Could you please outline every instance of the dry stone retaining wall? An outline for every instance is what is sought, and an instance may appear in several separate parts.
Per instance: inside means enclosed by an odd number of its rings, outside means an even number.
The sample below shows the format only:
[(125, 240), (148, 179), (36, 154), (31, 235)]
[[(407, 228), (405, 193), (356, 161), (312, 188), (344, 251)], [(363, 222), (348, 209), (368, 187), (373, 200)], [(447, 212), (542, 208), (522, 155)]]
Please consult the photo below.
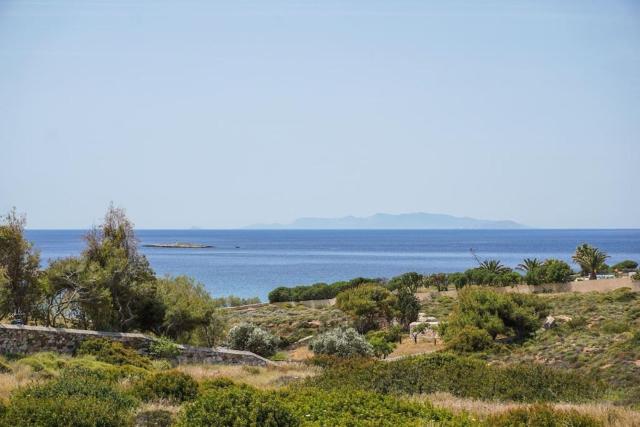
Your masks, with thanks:
[[(135, 349), (144, 354), (148, 353), (150, 344), (155, 340), (151, 336), (137, 333), (127, 333), (107, 332), (49, 327), (0, 324), (0, 354), (27, 354), (48, 351), (72, 355), (83, 340), (91, 338), (100, 338), (117, 341)], [(179, 345), (180, 354), (176, 357), (179, 363), (208, 363), (239, 364), (265, 366), (274, 363), (251, 352), (234, 350), (223, 348), (207, 348)]]

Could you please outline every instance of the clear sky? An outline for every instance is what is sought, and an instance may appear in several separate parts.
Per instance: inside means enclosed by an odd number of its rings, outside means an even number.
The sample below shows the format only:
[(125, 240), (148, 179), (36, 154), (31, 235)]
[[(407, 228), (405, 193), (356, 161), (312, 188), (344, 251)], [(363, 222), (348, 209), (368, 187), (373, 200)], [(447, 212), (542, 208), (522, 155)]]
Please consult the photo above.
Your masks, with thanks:
[(28, 215), (30, 228), (85, 228), (99, 221), (110, 201), (125, 208), (139, 228), (237, 227), (260, 222), (285, 222), (301, 216), (334, 216), (425, 211), (492, 219), (510, 219), (538, 227), (640, 227), (640, 1), (568, 1), (314, 1), (0, 0), (0, 211), (14, 206)]

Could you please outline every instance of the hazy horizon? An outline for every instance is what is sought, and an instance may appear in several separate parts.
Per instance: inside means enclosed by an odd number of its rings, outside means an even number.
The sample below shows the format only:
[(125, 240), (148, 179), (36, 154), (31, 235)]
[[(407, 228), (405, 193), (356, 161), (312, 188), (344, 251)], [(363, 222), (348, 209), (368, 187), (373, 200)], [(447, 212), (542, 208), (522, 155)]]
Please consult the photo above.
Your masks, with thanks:
[(7, 0), (0, 3), (0, 156), (0, 214), (14, 207), (27, 214), (29, 229), (85, 229), (99, 223), (110, 202), (122, 207), (139, 229), (236, 229), (258, 223), (286, 223), (302, 217), (368, 216), (377, 213), (429, 212), (494, 220), (511, 220), (535, 228), (640, 228), (640, 104), (640, 3), (632, 0), (564, 1), (424, 2), (420, 1), (232, 2), (121, 0), (115, 2)]

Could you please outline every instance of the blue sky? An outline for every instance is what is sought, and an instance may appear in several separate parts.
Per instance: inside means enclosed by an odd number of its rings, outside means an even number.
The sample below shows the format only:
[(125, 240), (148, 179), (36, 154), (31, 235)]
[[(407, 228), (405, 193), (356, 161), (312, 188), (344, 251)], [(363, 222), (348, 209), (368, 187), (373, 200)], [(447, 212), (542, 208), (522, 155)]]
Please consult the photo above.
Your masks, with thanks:
[(301, 216), (334, 216), (425, 211), (492, 219), (511, 219), (536, 227), (640, 227), (640, 3), (636, 1), (300, 1), (132, 1), (0, 0), (0, 211), (14, 206), (28, 214), (30, 228), (85, 228), (99, 221), (110, 200), (125, 208), (139, 228), (236, 227), (259, 222), (285, 222)]

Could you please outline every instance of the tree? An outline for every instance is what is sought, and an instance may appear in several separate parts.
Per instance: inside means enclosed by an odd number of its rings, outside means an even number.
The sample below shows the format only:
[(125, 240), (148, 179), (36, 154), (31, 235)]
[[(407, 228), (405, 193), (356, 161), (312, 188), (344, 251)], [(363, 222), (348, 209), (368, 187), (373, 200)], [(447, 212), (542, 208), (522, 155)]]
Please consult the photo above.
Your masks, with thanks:
[(86, 263), (80, 258), (72, 257), (53, 261), (44, 272), (40, 281), (42, 296), (38, 318), (45, 326), (62, 327), (74, 326), (84, 329), (91, 329), (95, 324), (101, 321), (93, 319), (111, 318), (111, 297), (107, 289), (102, 288), (101, 283), (102, 277), (100, 269), (95, 265)]
[(503, 335), (517, 339), (523, 339), (529, 336), (542, 325), (542, 320), (548, 313), (548, 306), (546, 302), (536, 295), (499, 293), (487, 288), (466, 288), (459, 292), (458, 303), (443, 328), (445, 341), (450, 342), (468, 325), (486, 331), (495, 340), (498, 335)]
[(406, 328), (408, 328), (410, 323), (417, 320), (420, 308), (420, 303), (417, 297), (407, 288), (400, 288), (397, 293), (396, 297), (395, 310), (398, 314), (398, 321)]
[(584, 274), (588, 274), (590, 280), (596, 280), (598, 271), (604, 270), (605, 262), (609, 255), (599, 249), (585, 243), (577, 247), (575, 253), (571, 259), (580, 266)]
[(543, 263), (536, 258), (525, 258), (522, 263), (518, 264), (517, 269), (526, 272), (531, 272), (541, 267)]
[(212, 347), (223, 337), (225, 325), (218, 308), (219, 302), (211, 297), (202, 284), (186, 276), (179, 276), (174, 278), (168, 277), (158, 280), (155, 285), (158, 298), (164, 308), (164, 315), (161, 323), (157, 329), (158, 333), (165, 335), (178, 342), (185, 343), (190, 343)]
[(384, 331), (374, 331), (368, 333), (366, 338), (369, 344), (372, 346), (373, 352), (376, 357), (380, 357), (385, 358), (394, 351), (396, 345), (394, 342), (387, 340), (387, 333)]
[(20, 318), (25, 324), (35, 312), (40, 295), (40, 291), (38, 283), (39, 273), (39, 254), (30, 242), (24, 238), (24, 229), (26, 222), (26, 216), (17, 214), (14, 207), (6, 216), (0, 218), (0, 269), (3, 273), (2, 287), (0, 289), (0, 317), (4, 318), (10, 315)]
[(430, 325), (426, 323), (419, 323), (412, 328), (410, 332), (415, 344), (417, 344), (417, 339), (419, 335), (423, 333), (430, 328)]
[(494, 274), (500, 274), (510, 272), (511, 270), (510, 268), (505, 266), (498, 260), (492, 260), (486, 260), (481, 262), (478, 268), (479, 270)]
[(424, 277), (422, 275), (415, 272), (409, 272), (393, 278), (387, 283), (387, 288), (391, 290), (397, 290), (402, 288), (406, 288), (410, 290), (412, 294), (416, 292), (418, 288), (422, 285)]
[(530, 267), (524, 277), (525, 282), (529, 285), (539, 285), (545, 283), (565, 283), (569, 281), (573, 273), (570, 266), (564, 261), (556, 259), (548, 259), (534, 267)]
[(378, 327), (381, 321), (389, 321), (393, 318), (395, 313), (396, 297), (391, 291), (377, 284), (364, 284), (357, 287), (341, 292), (337, 297), (336, 304), (339, 309), (351, 315), (354, 319), (356, 327), (360, 333), (364, 333)]
[(624, 261), (617, 263), (612, 266), (611, 265), (611, 270), (616, 271), (630, 271), (634, 270), (638, 267), (638, 263), (632, 260), (624, 260)]
[(102, 224), (89, 232), (85, 237), (87, 248), (83, 254), (84, 261), (92, 268), (99, 270), (99, 279), (97, 286), (108, 291), (112, 305), (111, 316), (107, 317), (92, 316), (95, 327), (99, 329), (126, 331), (134, 329), (151, 330), (163, 320), (162, 308), (156, 298), (155, 285), (156, 277), (146, 258), (137, 252), (137, 242), (133, 229), (133, 223), (127, 218), (123, 209), (117, 208), (110, 204)]

